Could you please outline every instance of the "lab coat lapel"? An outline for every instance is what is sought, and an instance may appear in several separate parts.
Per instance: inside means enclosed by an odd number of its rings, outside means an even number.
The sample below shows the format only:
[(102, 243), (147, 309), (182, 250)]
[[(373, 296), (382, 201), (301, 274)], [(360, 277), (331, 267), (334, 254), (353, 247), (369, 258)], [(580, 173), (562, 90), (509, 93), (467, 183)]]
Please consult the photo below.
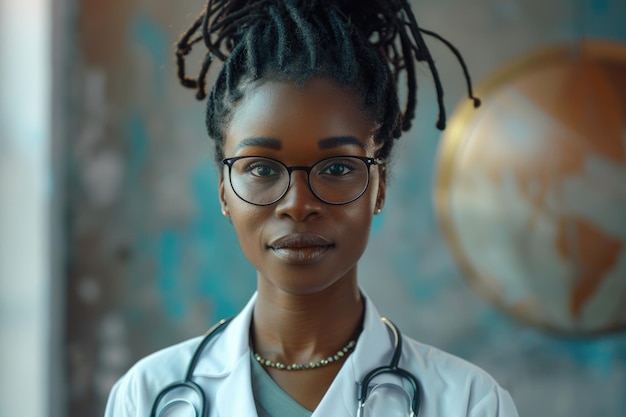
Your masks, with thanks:
[[(355, 350), (340, 371), (314, 413), (312, 417), (345, 416), (356, 416), (357, 406), (357, 382), (361, 381), (367, 373), (377, 367), (386, 365), (390, 362), (393, 351), (393, 346), (391, 338), (374, 305), (370, 302), (368, 297), (364, 296), (366, 301), (365, 308), (365, 315), (362, 332), (357, 342)], [(393, 376), (388, 379), (393, 380)]]
[[(206, 355), (199, 361), (196, 374), (214, 377), (224, 376), (224, 380), (217, 391), (215, 407), (219, 417), (230, 417), (234, 416), (257, 417), (256, 408), (252, 392), (249, 350), (249, 328), (256, 296), (255, 294), (244, 309), (229, 325), (222, 336), (217, 339), (211, 352), (215, 354)], [(378, 312), (365, 294), (365, 315), (362, 332), (357, 342), (357, 346), (340, 371), (312, 416), (317, 417), (339, 416), (344, 417), (355, 417), (357, 408), (357, 385), (369, 371), (389, 363), (393, 354), (393, 346), (392, 339)], [(376, 380), (380, 382), (397, 381), (393, 376), (383, 376)]]
[(217, 416), (224, 417), (242, 416), (249, 417), (257, 417), (256, 407), (254, 401), (251, 384), (249, 337), (249, 329), (256, 297), (256, 292), (241, 312), (236, 316), (209, 350), (209, 354), (203, 356), (196, 369), (195, 375), (213, 378), (224, 378), (222, 383), (220, 383), (215, 396), (215, 405), (209, 404), (209, 409), (215, 408)]
[(242, 310), (228, 325), (221, 335), (214, 340), (216, 341), (206, 347), (206, 354), (202, 355), (196, 367), (194, 375), (214, 378), (228, 375), (238, 364), (242, 357), (249, 355), (249, 330), (256, 296), (256, 292), (247, 304)]
[(251, 379), (250, 358), (245, 354), (236, 365), (232, 372), (225, 380), (217, 393), (216, 402), (217, 416), (222, 417), (244, 416), (249, 417), (257, 417), (257, 413), (250, 381)]

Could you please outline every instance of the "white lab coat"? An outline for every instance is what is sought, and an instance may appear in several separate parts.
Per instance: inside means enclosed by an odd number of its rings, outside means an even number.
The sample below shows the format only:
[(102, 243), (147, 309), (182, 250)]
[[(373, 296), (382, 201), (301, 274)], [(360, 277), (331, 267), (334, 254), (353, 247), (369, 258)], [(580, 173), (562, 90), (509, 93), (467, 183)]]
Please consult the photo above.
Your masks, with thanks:
[[(500, 387), (489, 374), (472, 364), (435, 348), (422, 344), (404, 336), (403, 353), (399, 365), (415, 375), (420, 380), (422, 400), (418, 417), (518, 417), (517, 412), (509, 393)], [(216, 339), (208, 345), (194, 372), (194, 381), (200, 385), (205, 393), (210, 417), (257, 417), (250, 379), (249, 328), (256, 294), (241, 312)], [(141, 360), (126, 373), (111, 390), (104, 417), (148, 417), (154, 399), (161, 389), (172, 382), (183, 379), (189, 361), (201, 338), (195, 338), (157, 352)], [(357, 408), (357, 384), (371, 369), (389, 364), (393, 351), (393, 339), (375, 307), (366, 296), (364, 327), (354, 351), (348, 358), (315, 411), (312, 417), (355, 417)], [(395, 381), (394, 376), (380, 376), (376, 381), (386, 380)]]

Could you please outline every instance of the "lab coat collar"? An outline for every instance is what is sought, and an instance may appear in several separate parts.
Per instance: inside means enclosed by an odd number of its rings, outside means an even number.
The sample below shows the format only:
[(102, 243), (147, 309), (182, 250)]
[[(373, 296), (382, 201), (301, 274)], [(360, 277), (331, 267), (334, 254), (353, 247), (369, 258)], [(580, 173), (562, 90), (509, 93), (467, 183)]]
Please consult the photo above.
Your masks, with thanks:
[[(388, 364), (393, 353), (393, 340), (387, 328), (382, 321), (379, 313), (367, 295), (361, 290), (365, 303), (365, 314), (362, 331), (359, 337), (354, 351), (340, 371), (314, 413), (313, 417), (334, 415), (355, 416), (357, 407), (357, 382), (361, 382), (367, 373), (376, 368)], [(345, 409), (340, 413), (338, 409), (341, 403)], [(386, 376), (381, 379), (390, 379)]]
[(256, 408), (252, 391), (250, 361), (249, 332), (256, 296), (256, 292), (244, 308), (229, 324), (222, 335), (216, 339), (214, 346), (208, 349), (209, 353), (203, 356), (202, 360), (198, 363), (197, 370), (194, 375), (198, 376), (202, 375), (215, 378), (224, 378), (216, 394), (215, 401), (215, 406), (218, 416), (222, 417), (239, 416), (256, 416)]
[(205, 349), (209, 353), (202, 356), (197, 365), (194, 375), (216, 378), (226, 376), (232, 372), (241, 360), (247, 360), (250, 353), (249, 340), (249, 332), (253, 311), (257, 296), (256, 292), (239, 314), (234, 317), (220, 336), (216, 338), (212, 344)]
[[(230, 395), (218, 395), (216, 407), (228, 413), (219, 412), (219, 415), (250, 415), (250, 410), (255, 410), (251, 388), (242, 390), (242, 385), (250, 387), (249, 330), (256, 297), (256, 292), (240, 313), (235, 317), (224, 331), (207, 350), (220, 353), (203, 355), (196, 368), (194, 375), (214, 378), (219, 377), (227, 377), (219, 391), (232, 393), (237, 392), (237, 399)], [(365, 313), (363, 328), (354, 350), (340, 371), (314, 413), (312, 417), (337, 415), (355, 416), (357, 405), (357, 381), (360, 382), (366, 374), (374, 368), (389, 364), (393, 351), (393, 341), (377, 310), (366, 294), (362, 291), (365, 302)]]

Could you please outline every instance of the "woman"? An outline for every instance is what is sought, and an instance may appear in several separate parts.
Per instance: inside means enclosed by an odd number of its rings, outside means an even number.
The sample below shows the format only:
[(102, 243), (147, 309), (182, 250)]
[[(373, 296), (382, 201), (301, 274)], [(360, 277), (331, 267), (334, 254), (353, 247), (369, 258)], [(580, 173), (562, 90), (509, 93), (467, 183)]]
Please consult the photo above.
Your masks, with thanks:
[[(481, 416), (518, 416), (510, 397), (488, 374), (467, 362), (403, 336), (392, 325), (384, 321), (357, 284), (357, 264), (366, 247), (372, 218), (384, 208), (386, 187), (386, 165), (395, 139), (410, 126), (415, 106), (415, 60), (428, 62), (439, 91), (440, 127), (446, 125), (437, 73), (406, 0), (353, 1), (309, 0), (209, 0), (205, 10), (180, 41), (177, 56), (181, 81), (204, 99), (207, 73), (214, 57), (225, 62), (209, 95), (206, 121), (220, 169), (219, 194), (223, 214), (231, 220), (244, 253), (257, 271), (257, 292), (242, 312), (199, 345), (199, 337), (160, 351), (140, 361), (112, 389), (105, 416), (183, 415), (185, 409), (205, 416), (353, 416), (360, 415)], [(185, 57), (198, 41), (209, 49), (198, 78), (185, 76)], [(401, 112), (397, 90), (401, 72), (407, 84), (406, 108)], [(188, 381), (163, 392), (167, 385), (184, 378), (189, 362)]]

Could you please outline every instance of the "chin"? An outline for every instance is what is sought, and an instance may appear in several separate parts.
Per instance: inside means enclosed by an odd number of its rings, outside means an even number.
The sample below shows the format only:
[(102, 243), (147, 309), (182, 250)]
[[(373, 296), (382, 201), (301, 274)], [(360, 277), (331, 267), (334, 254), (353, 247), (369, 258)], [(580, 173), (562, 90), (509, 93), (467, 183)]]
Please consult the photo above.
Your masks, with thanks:
[(274, 271), (271, 275), (263, 272), (259, 272), (259, 287), (265, 286), (269, 285), (287, 294), (300, 296), (316, 294), (337, 288), (343, 288), (345, 284), (356, 283), (356, 266), (349, 268), (342, 274), (338, 274), (335, 268), (331, 274), (329, 271), (324, 271), (311, 265), (287, 265), (282, 267), (280, 271)]

